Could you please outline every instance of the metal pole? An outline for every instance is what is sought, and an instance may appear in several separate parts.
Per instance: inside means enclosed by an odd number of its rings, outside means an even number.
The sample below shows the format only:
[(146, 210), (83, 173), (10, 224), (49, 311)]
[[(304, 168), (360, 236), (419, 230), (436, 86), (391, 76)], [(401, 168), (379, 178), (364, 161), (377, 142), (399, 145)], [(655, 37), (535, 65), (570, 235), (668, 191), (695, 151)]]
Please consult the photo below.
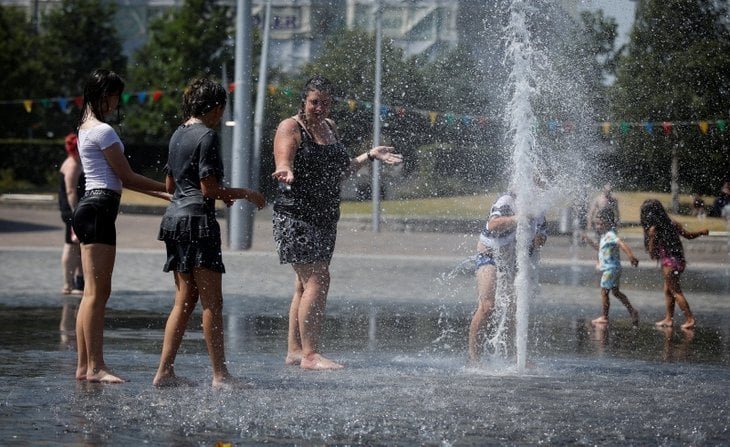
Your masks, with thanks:
[[(382, 66), (381, 60), (382, 56), (382, 25), (381, 21), (382, 11), (380, 0), (377, 0), (375, 6), (375, 36), (376, 40), (375, 69), (375, 79), (373, 109), (373, 146), (380, 146), (380, 140), (381, 88)], [(371, 191), (372, 199), (372, 231), (376, 233), (380, 231), (380, 216), (381, 212), (380, 199), (380, 161), (376, 159), (371, 163), (372, 175)]]
[[(250, 188), (251, 170), (251, 124), (250, 101), (252, 63), (251, 58), (252, 39), (251, 34), (251, 0), (237, 0), (235, 51), (234, 98), (234, 122), (232, 152), (231, 182), (233, 187)], [(245, 250), (251, 247), (253, 224), (253, 206), (249, 201), (238, 200), (231, 209), (230, 216), (229, 249), (234, 250)]]
[(671, 182), (670, 186), (671, 196), (671, 208), (673, 213), (678, 213), (679, 207), (679, 174), (678, 153), (677, 149), (678, 143), (675, 142), (672, 146), (671, 155)]
[[(229, 125), (232, 120), (232, 101), (229, 99), (226, 104), (220, 130), (222, 154), (225, 172), (230, 176), (232, 172), (231, 154), (232, 144), (232, 130)], [(227, 73), (227, 65), (224, 61), (222, 64), (222, 74), (221, 78), (223, 87), (228, 91), (229, 85), (229, 81)], [(230, 229), (231, 217), (230, 208), (225, 208), (224, 212), (226, 224), (227, 234), (230, 234)], [(228, 178), (227, 182), (230, 186), (230, 178)]]
[(261, 150), (264, 115), (264, 107), (266, 91), (267, 77), (267, 66), (270, 28), (271, 6), (271, 0), (266, 0), (265, 14), (263, 22), (263, 35), (256, 100), (254, 118), (254, 135), (253, 144), (252, 175), (251, 182), (252, 188), (258, 190), (259, 185)]

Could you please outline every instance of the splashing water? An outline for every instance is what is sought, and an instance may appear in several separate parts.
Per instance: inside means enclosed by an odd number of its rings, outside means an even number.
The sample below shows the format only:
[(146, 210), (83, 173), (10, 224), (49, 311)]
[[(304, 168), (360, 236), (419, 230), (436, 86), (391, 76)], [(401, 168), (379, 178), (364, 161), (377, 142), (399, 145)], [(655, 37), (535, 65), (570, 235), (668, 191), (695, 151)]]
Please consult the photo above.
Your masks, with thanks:
[(533, 76), (535, 72), (533, 66), (540, 55), (532, 46), (530, 33), (527, 23), (528, 4), (521, 0), (512, 0), (509, 9), (509, 22), (505, 30), (507, 47), (506, 60), (511, 69), (508, 79), (511, 97), (508, 103), (505, 118), (508, 129), (508, 139), (512, 148), (512, 175), (510, 181), (511, 190), (516, 194), (515, 205), (518, 218), (516, 234), (516, 253), (517, 271), (514, 284), (514, 292), (498, 290), (495, 311), (498, 322), (496, 332), (489, 342), (497, 350), (504, 349), (508, 319), (508, 309), (513, 299), (515, 304), (515, 344), (518, 372), (523, 373), (526, 365), (527, 333), (530, 296), (534, 289), (531, 276), (532, 266), (529, 251), (532, 236), (530, 230), (528, 211), (535, 213), (534, 204), (538, 203), (534, 183), (538, 173), (535, 129), (538, 123), (532, 106), (533, 97), (537, 94), (537, 83)]

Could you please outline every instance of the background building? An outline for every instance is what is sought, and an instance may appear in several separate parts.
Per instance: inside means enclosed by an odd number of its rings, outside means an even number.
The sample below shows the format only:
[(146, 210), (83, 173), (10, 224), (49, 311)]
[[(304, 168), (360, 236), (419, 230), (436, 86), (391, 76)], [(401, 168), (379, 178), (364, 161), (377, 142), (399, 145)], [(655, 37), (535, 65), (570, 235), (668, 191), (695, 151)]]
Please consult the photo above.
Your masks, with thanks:
[[(490, 12), (497, 2), (492, 0), (381, 0), (383, 36), (405, 51), (406, 56), (422, 55), (431, 59), (457, 46), (460, 40), (469, 43), (469, 36), (483, 35), (485, 28), (485, 20), (494, 19)], [(285, 72), (293, 72), (317, 55), (323, 44), (332, 33), (344, 27), (374, 31), (377, 0), (272, 0), (272, 9), (269, 64)], [(170, 9), (181, 5), (184, 0), (109, 0), (117, 3), (116, 25), (122, 40), (125, 54), (133, 60), (134, 50), (147, 42), (149, 21)], [(12, 5), (25, 7), (35, 23), (42, 27), (43, 14), (49, 8), (59, 6), (61, 0), (0, 0), (1, 5)], [(262, 27), (265, 0), (252, 0), (252, 19), (255, 26)], [(561, 5), (569, 16), (578, 17), (578, 0), (560, 0)], [(221, 3), (235, 8), (236, 0), (220, 0)]]

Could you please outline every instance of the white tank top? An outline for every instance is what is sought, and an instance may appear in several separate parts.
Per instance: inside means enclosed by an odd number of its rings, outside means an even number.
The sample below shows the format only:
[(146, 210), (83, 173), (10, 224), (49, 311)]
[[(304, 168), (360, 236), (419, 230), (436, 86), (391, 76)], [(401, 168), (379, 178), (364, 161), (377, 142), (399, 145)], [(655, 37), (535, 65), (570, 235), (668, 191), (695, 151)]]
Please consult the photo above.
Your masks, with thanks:
[(103, 153), (103, 151), (109, 148), (115, 143), (119, 143), (124, 153), (124, 146), (116, 132), (109, 124), (102, 123), (89, 129), (80, 129), (78, 133), (78, 150), (85, 175), (86, 175), (86, 191), (103, 188), (113, 190), (121, 193), (123, 186), (121, 181), (107, 161)]

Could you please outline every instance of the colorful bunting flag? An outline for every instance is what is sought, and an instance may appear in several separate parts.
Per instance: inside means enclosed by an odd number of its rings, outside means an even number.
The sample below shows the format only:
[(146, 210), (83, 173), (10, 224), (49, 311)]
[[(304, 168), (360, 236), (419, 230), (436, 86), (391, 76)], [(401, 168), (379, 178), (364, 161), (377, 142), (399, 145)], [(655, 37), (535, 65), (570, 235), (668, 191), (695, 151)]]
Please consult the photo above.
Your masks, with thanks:
[(609, 122), (604, 122), (601, 124), (602, 130), (604, 135), (608, 135), (610, 133), (611, 129), (611, 123)]
[(672, 133), (673, 127), (672, 123), (670, 122), (666, 122), (666, 121), (662, 123), (662, 127), (664, 135), (669, 135)]
[(705, 135), (708, 133), (709, 129), (709, 124), (708, 122), (703, 120), (698, 123), (698, 126), (702, 134)]
[(431, 126), (433, 126), (436, 122), (436, 120), (438, 116), (437, 112), (430, 111), (429, 113), (428, 111), (428, 115)]
[[(597, 123), (604, 136), (608, 136), (616, 126), (621, 134), (626, 135), (633, 129), (642, 128), (646, 134), (653, 134), (654, 128), (661, 126), (663, 135), (671, 135), (676, 129), (686, 129), (696, 125), (702, 135), (708, 135), (713, 127), (720, 133), (724, 133), (727, 128), (727, 120), (723, 119), (712, 120), (663, 122), (629, 122), (623, 121), (616, 123), (605, 121)], [(437, 111), (415, 110), (407, 110), (402, 106), (381, 105), (379, 113), (380, 120), (395, 119), (401, 120), (405, 118), (407, 112), (427, 118), (432, 127), (437, 124), (451, 126), (456, 124), (485, 126), (491, 121), (487, 116), (457, 115), (452, 112), (442, 113)], [(51, 103), (57, 103), (60, 110), (64, 113), (70, 113), (68, 98), (62, 96), (53, 98), (10, 100), (1, 100), (0, 104), (20, 104), (27, 113), (32, 113), (34, 103), (39, 103), (43, 108), (48, 108)], [(144, 105), (149, 97), (152, 103), (158, 102), (167, 92), (157, 89), (150, 91), (141, 91), (134, 93), (122, 93), (121, 100), (124, 105), (128, 104), (131, 98), (135, 95), (139, 104)], [(570, 120), (560, 121), (552, 119), (546, 121), (545, 125), (549, 131), (571, 133), (575, 131), (576, 127), (575, 123)], [(343, 100), (350, 112), (354, 112), (359, 106), (367, 110), (372, 110), (373, 106), (371, 102), (357, 100), (350, 98)], [(281, 88), (274, 84), (268, 84), (267, 93), (271, 95), (281, 93), (287, 96), (293, 96), (293, 90), (289, 87)], [(80, 109), (83, 105), (83, 96), (74, 96), (73, 101)], [(230, 83), (228, 87), (229, 93), (235, 92), (235, 83)]]

